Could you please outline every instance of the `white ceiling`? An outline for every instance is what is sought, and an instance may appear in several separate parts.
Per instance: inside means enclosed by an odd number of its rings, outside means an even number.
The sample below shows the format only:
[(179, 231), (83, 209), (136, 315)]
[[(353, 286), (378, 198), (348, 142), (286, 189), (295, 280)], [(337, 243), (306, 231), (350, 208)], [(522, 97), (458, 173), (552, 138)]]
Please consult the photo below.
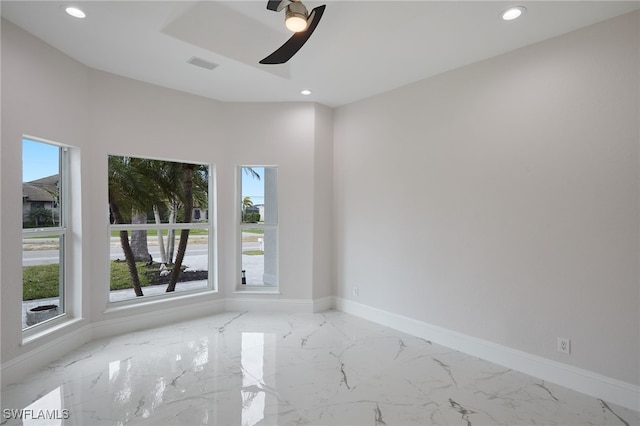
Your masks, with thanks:
[[(314, 101), (333, 107), (345, 104), (449, 70), (491, 57), (640, 8), (640, 1), (385, 1), (304, 0), (309, 9), (327, 3), (325, 13), (317, 29), (305, 46), (286, 65), (262, 65), (257, 63), (286, 41), (291, 34), (283, 26), (284, 15), (266, 9), (266, 1), (75, 1), (71, 0), (27, 1), (1, 1), (2, 16), (74, 58), (90, 67), (158, 85), (223, 101)], [(514, 4), (527, 7), (528, 13), (516, 21), (502, 21), (498, 16), (501, 11)], [(85, 19), (70, 18), (61, 6), (69, 4), (80, 6), (88, 14)], [(211, 71), (186, 63), (193, 55), (220, 65)], [(304, 88), (312, 90), (312, 96), (302, 96), (299, 91)]]

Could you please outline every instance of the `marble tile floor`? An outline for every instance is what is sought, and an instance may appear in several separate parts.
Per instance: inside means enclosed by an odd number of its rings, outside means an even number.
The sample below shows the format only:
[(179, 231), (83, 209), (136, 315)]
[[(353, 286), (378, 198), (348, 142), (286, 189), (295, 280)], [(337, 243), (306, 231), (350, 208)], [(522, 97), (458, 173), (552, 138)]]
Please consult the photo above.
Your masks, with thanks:
[[(94, 341), (75, 350), (46, 367), (29, 375), (19, 383), (2, 387), (2, 425), (35, 425), (54, 424), (77, 425), (386, 425), (640, 425), (640, 413), (611, 404), (341, 312), (329, 311), (321, 314), (276, 314), (231, 312)], [(24, 409), (21, 421), (13, 410)]]

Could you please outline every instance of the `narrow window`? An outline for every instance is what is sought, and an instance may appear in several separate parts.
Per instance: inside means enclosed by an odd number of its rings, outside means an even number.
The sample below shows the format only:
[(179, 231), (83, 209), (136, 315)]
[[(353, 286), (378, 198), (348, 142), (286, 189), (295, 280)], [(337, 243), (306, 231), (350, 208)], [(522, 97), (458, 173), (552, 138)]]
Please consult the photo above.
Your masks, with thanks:
[(277, 167), (271, 166), (254, 167), (244, 166), (239, 168), (240, 194), (240, 223), (239, 227), (241, 254), (240, 252), (241, 263), (239, 272), (241, 289), (262, 287), (263, 288), (278, 288), (278, 180)]
[(209, 219), (209, 209), (213, 208), (210, 192), (212, 185), (211, 167), (207, 165), (112, 155), (108, 159), (108, 189), (110, 256), (110, 301), (115, 302), (149, 296), (156, 296), (168, 293), (213, 289), (212, 260), (213, 225)]
[(40, 324), (65, 313), (65, 244), (68, 233), (68, 221), (66, 208), (68, 191), (67, 176), (67, 148), (38, 140), (25, 138), (22, 142), (23, 148), (22, 206), (23, 220), (23, 292), (22, 327), (24, 329)]

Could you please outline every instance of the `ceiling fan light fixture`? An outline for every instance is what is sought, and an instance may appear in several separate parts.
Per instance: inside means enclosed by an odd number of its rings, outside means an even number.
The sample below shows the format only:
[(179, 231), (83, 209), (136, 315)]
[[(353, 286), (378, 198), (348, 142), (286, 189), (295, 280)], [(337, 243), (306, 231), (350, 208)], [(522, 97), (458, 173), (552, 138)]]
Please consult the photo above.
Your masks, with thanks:
[(287, 29), (293, 32), (299, 32), (304, 31), (307, 27), (307, 21), (303, 17), (297, 16), (287, 16), (285, 23)]
[(295, 1), (286, 8), (285, 17), (285, 25), (290, 31), (295, 32), (300, 32), (306, 30), (308, 26), (308, 13), (306, 7), (299, 1)]

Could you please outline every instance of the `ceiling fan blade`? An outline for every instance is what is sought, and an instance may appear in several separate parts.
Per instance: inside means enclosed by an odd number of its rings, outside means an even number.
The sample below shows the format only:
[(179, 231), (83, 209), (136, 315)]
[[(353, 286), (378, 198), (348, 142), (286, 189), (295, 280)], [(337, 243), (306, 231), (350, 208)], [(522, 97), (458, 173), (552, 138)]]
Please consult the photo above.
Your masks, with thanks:
[(304, 31), (296, 33), (286, 42), (279, 48), (269, 56), (258, 62), (262, 64), (281, 64), (286, 62), (297, 53), (300, 48), (305, 44), (312, 34), (317, 26), (324, 12), (326, 5), (316, 7), (312, 10), (308, 18), (309, 24), (308, 28)]

